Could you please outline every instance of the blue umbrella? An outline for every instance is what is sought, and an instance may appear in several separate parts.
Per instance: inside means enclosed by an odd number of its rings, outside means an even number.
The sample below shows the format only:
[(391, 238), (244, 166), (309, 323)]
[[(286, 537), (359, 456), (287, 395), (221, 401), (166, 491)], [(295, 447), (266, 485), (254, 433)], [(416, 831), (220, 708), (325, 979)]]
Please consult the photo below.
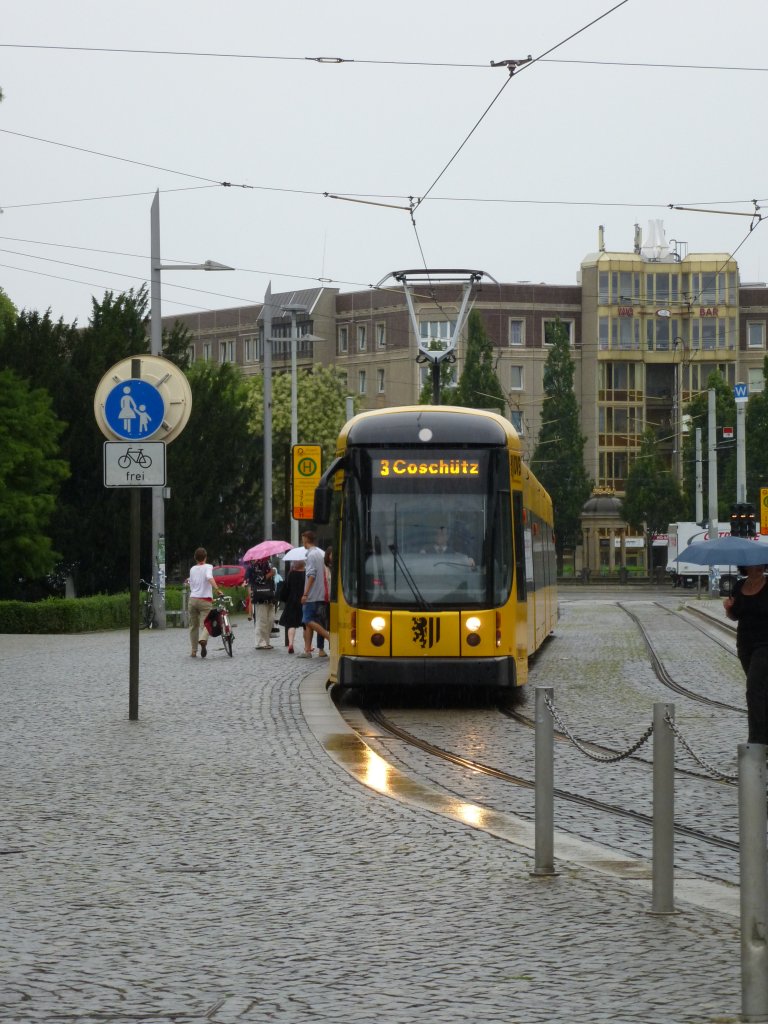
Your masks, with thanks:
[(760, 543), (757, 538), (752, 539), (729, 536), (692, 543), (676, 556), (680, 561), (707, 566), (719, 565), (740, 566), (768, 564), (768, 544)]

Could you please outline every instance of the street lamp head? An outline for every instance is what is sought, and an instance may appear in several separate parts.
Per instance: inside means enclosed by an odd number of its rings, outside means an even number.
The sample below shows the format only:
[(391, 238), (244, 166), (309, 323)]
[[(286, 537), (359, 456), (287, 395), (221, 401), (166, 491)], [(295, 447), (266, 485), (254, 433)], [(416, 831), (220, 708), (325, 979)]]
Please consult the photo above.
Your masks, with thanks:
[(211, 260), (206, 260), (202, 266), (205, 271), (232, 271), (236, 268)]
[(287, 303), (280, 307), (282, 312), (293, 313), (305, 313), (309, 311), (309, 309), (305, 304), (299, 303)]
[(234, 271), (236, 268), (211, 260), (207, 260), (203, 263), (197, 264), (188, 263), (172, 264), (157, 264), (153, 266), (153, 270), (157, 271), (176, 270), (209, 271)]

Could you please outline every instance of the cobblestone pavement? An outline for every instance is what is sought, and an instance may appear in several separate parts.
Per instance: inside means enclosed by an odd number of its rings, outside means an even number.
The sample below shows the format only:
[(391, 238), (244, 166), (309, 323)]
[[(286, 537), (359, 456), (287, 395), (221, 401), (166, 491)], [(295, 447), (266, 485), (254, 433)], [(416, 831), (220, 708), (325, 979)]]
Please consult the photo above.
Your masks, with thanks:
[(740, 1019), (739, 921), (728, 915), (686, 906), (674, 917), (651, 917), (644, 890), (565, 864), (555, 878), (533, 879), (531, 851), (443, 817), (407, 806), (361, 786), (329, 757), (302, 714), (300, 687), (323, 688), (319, 663), (294, 660), (284, 649), (256, 652), (243, 636), (232, 660), (214, 646), (207, 660), (188, 658), (186, 632), (171, 630), (141, 636), (140, 720), (128, 721), (128, 634), (124, 632), (57, 637), (0, 636), (3, 787), (0, 850), (4, 895), (0, 909), (0, 1022), (82, 1024), (228, 1024), (241, 1021), (433, 1024), (547, 1024), (564, 1021), (594, 1024), (729, 1024)]

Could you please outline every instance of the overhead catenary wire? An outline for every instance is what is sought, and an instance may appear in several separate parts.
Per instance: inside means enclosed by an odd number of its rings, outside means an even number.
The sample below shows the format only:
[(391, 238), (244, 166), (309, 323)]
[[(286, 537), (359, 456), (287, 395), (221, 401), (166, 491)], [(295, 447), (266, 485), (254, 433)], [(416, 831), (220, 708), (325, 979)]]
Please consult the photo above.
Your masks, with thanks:
[[(486, 70), (492, 67), (491, 63), (411, 60), (395, 59), (378, 59), (359, 57), (264, 54), (227, 52), (73, 45), (3, 42), (0, 48), (81, 53), (101, 53), (149, 56), (197, 58), (242, 61), (241, 60), (313, 63), (325, 65), (339, 65), (352, 64), (359, 65), (450, 68)], [(542, 63), (657, 69), (721, 71), (752, 73), (768, 73), (768, 67), (746, 65), (692, 64), (668, 62), (609, 60), (582, 58), (558, 58), (540, 57)]]

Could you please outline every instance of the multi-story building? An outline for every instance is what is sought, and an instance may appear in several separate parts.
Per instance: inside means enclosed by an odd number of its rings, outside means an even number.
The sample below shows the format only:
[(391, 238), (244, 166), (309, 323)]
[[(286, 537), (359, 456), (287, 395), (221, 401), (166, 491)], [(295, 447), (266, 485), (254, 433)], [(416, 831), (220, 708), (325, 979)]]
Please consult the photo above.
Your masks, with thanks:
[[(632, 251), (606, 251), (601, 228), (597, 252), (584, 257), (574, 286), (527, 282), (478, 284), (472, 294), (472, 308), (479, 312), (495, 351), (497, 374), (507, 401), (506, 414), (522, 436), (526, 457), (531, 458), (538, 434), (543, 397), (543, 374), (553, 327), (558, 319), (569, 332), (575, 367), (575, 389), (581, 410), (586, 469), (600, 489), (620, 495), (645, 428), (652, 425), (672, 467), (680, 473), (682, 410), (693, 395), (705, 389), (709, 373), (716, 369), (728, 383), (747, 382), (751, 390), (762, 389), (768, 315), (768, 286), (740, 282), (737, 261), (727, 253), (688, 253), (685, 243), (665, 244), (662, 225), (653, 221), (645, 243), (637, 227)], [(272, 371), (285, 373), (290, 367), (292, 319), (285, 306), (293, 306), (297, 329), (297, 366), (334, 365), (365, 408), (416, 403), (430, 367), (417, 361), (418, 341), (401, 285), (345, 293), (322, 287), (272, 296)], [(248, 375), (262, 372), (264, 351), (263, 306), (251, 306), (163, 319), (168, 327), (177, 318), (191, 330), (191, 358), (238, 363)], [(417, 288), (412, 296), (420, 337), (448, 337), (461, 305), (462, 286), (444, 283)], [(458, 339), (455, 375), (461, 375), (466, 333)]]

